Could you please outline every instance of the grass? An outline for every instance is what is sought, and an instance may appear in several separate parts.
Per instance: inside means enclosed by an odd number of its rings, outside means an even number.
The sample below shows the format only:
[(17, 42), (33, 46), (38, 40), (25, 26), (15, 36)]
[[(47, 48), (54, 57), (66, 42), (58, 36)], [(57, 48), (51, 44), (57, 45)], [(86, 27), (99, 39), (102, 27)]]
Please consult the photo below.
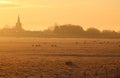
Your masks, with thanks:
[[(0, 78), (120, 78), (120, 56), (119, 58), (120, 52), (119, 54), (120, 49), (119, 44), (120, 46), (120, 40), (119, 40), (111, 39), (113, 40), (105, 39), (42, 39), (36, 38), (38, 39), (32, 38), (29, 39), (25, 38), (14, 38), (6, 39), (6, 38), (0, 40)], [(103, 57), (98, 57), (101, 56)]]

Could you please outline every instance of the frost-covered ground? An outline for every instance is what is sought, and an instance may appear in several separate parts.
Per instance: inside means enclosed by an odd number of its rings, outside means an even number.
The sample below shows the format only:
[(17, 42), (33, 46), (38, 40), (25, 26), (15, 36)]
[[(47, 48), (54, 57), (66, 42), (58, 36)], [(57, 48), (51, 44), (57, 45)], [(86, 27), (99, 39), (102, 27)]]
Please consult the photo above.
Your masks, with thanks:
[(60, 39), (54, 38), (0, 38), (0, 78), (120, 78), (120, 40), (118, 39), (77, 39), (71, 38), (73, 39), (63, 38), (58, 38)]

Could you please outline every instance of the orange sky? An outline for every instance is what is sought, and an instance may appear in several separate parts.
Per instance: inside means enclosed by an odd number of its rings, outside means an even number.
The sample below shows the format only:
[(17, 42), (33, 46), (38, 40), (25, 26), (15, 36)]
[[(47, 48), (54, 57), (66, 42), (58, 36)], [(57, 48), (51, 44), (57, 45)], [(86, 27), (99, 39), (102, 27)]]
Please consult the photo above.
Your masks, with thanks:
[(20, 14), (22, 23), (23, 23), (23, 28), (27, 29), (36, 30), (42, 30), (54, 25), (55, 23), (60, 24), (77, 24), (82, 26), (83, 28), (94, 27), (102, 30), (103, 29), (108, 29), (113, 30), (120, 31), (120, 0), (0, 0), (0, 28), (12, 26), (14, 26), (16, 22), (18, 14)]

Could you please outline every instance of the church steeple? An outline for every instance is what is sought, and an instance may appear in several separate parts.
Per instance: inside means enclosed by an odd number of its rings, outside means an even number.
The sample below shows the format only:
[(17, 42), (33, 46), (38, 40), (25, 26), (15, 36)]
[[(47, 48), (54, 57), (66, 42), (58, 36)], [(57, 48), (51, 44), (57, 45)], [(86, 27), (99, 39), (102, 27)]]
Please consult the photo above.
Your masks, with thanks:
[(20, 16), (18, 14), (18, 18), (17, 22), (21, 23), (20, 22)]
[(23, 31), (22, 24), (20, 20), (20, 16), (18, 15), (17, 23), (16, 24), (15, 28), (17, 32), (19, 31)]

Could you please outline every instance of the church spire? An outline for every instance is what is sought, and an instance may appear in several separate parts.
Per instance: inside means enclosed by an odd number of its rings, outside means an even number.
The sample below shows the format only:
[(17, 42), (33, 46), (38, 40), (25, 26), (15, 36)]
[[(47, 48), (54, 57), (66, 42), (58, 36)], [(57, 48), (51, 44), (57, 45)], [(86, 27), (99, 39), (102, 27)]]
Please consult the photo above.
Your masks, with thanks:
[(20, 16), (18, 14), (18, 18), (17, 22), (20, 23)]
[(18, 15), (17, 23), (16, 24), (15, 29), (18, 33), (18, 31), (22, 31), (23, 30), (21, 21), (20, 20), (20, 16)]

